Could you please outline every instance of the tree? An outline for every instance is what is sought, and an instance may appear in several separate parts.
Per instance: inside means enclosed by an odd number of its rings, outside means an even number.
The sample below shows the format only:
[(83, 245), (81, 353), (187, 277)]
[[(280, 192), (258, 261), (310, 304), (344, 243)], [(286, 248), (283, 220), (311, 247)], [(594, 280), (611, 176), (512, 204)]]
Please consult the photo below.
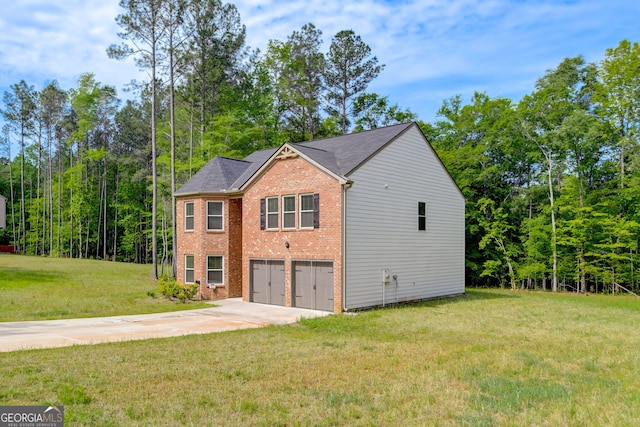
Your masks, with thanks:
[(324, 78), (327, 91), (328, 111), (330, 115), (339, 119), (342, 134), (346, 134), (350, 124), (349, 118), (350, 114), (350, 107), (349, 102), (351, 98), (365, 91), (368, 85), (383, 69), (385, 65), (379, 65), (376, 57), (371, 55), (371, 48), (360, 39), (352, 30), (344, 30), (339, 32), (334, 36), (326, 58), (326, 65), (324, 73)]
[(364, 93), (357, 97), (353, 105), (353, 114), (355, 118), (355, 131), (358, 132), (364, 130), (387, 126), (394, 124), (410, 122), (417, 119), (417, 115), (408, 109), (402, 109), (396, 104), (390, 106), (389, 101), (387, 96), (383, 97), (375, 93)]
[(561, 137), (561, 130), (564, 120), (577, 110), (584, 108), (583, 88), (585, 81), (585, 76), (589, 75), (590, 66), (586, 66), (583, 58), (579, 56), (572, 58), (567, 58), (554, 70), (548, 71), (536, 84), (536, 90), (533, 94), (525, 96), (520, 103), (519, 108), (522, 115), (521, 125), (522, 135), (533, 144), (537, 146), (543, 156), (550, 208), (552, 263), (553, 267), (552, 290), (557, 292), (558, 286), (558, 265), (556, 208), (554, 182), (560, 187), (561, 183), (559, 178), (554, 179), (556, 174), (561, 175), (564, 170), (567, 148)]
[(28, 139), (33, 136), (35, 131), (36, 103), (37, 94), (33, 86), (29, 86), (23, 79), (17, 84), (11, 85), (12, 92), (5, 92), (3, 99), (6, 109), (1, 112), (9, 125), (11, 130), (17, 133), (20, 144), (21, 184), (20, 215), (20, 222), (22, 243), (20, 246), (20, 253), (26, 253), (27, 240), (25, 186), (25, 149)]
[(152, 258), (154, 279), (158, 279), (157, 236), (157, 205), (158, 201), (157, 188), (157, 155), (156, 148), (157, 144), (156, 129), (157, 107), (157, 68), (160, 60), (159, 53), (159, 46), (166, 33), (165, 23), (163, 19), (165, 12), (164, 8), (166, 3), (162, 0), (121, 0), (119, 4), (126, 12), (115, 19), (124, 32), (118, 34), (122, 39), (130, 41), (134, 47), (124, 44), (118, 46), (113, 44), (108, 50), (108, 56), (121, 60), (133, 55), (137, 56), (137, 63), (140, 67), (150, 70), (151, 104), (151, 149), (152, 171), (152, 229), (151, 233), (152, 241)]

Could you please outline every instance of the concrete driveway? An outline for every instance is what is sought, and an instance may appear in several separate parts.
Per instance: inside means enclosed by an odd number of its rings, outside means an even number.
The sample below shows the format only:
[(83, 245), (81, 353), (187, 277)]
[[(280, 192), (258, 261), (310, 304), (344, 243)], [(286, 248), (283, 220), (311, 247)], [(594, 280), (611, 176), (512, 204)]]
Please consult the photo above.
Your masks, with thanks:
[(321, 311), (244, 302), (238, 298), (215, 301), (216, 307), (167, 313), (60, 320), (14, 322), (0, 322), (0, 351), (4, 352), (27, 349), (60, 347), (75, 345), (166, 337), (217, 332), (237, 329), (262, 327), (272, 324), (276, 325), (294, 323), (300, 319), (324, 316), (332, 313)]

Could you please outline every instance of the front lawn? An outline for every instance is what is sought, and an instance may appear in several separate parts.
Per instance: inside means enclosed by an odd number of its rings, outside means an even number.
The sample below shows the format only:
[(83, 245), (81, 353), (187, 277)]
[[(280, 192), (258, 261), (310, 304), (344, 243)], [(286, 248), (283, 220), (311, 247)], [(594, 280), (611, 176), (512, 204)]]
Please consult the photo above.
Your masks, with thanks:
[(187, 425), (220, 426), (640, 426), (640, 299), (633, 297), (471, 290), (467, 296), (402, 307), (305, 320), (293, 325), (185, 337), (41, 350), (0, 353), (0, 405), (63, 404), (68, 425), (105, 426)]
[(93, 317), (173, 311), (210, 306), (203, 302), (180, 304), (168, 301), (161, 297), (153, 298), (147, 293), (157, 293), (157, 284), (152, 278), (152, 266), (146, 265), (101, 261), (10, 255), (0, 255), (0, 321), (14, 321)]

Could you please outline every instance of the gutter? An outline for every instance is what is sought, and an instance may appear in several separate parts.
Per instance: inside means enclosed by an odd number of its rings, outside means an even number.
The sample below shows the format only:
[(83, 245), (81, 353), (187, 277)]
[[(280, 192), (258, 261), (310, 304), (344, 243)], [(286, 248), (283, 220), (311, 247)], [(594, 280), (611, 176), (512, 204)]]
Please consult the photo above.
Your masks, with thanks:
[(341, 271), (342, 279), (342, 308), (343, 312), (347, 312), (348, 310), (346, 306), (346, 263), (347, 259), (346, 254), (346, 247), (347, 243), (346, 228), (347, 223), (346, 220), (347, 191), (353, 186), (353, 181), (347, 180), (342, 186), (343, 191), (342, 192), (342, 249), (342, 267)]

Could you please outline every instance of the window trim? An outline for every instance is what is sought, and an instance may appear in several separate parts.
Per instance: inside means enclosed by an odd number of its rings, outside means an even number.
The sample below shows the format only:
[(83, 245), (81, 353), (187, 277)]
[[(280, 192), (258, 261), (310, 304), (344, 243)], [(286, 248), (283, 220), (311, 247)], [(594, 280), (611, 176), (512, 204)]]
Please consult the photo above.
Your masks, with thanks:
[[(282, 198), (282, 230), (296, 230), (296, 215), (297, 217), (296, 196), (294, 195), (283, 195)], [(293, 199), (294, 206), (292, 211), (285, 211), (285, 199)], [(285, 217), (293, 215), (293, 226), (289, 227), (285, 226)]]
[[(316, 216), (317, 216), (316, 198), (316, 194), (312, 193), (304, 193), (299, 195), (299, 219), (300, 229), (310, 229), (319, 228), (317, 224)], [(303, 197), (311, 197), (311, 209), (303, 210), (303, 203), (302, 201)], [(304, 225), (303, 218), (303, 213), (311, 214), (311, 220), (310, 225)]]
[[(224, 255), (206, 255), (206, 284), (208, 285), (212, 284), (218, 286), (224, 286)], [(221, 269), (209, 269), (209, 258), (220, 258), (221, 264)], [(221, 281), (218, 283), (209, 281), (209, 272), (215, 272), (220, 270), (221, 276)]]
[[(185, 254), (184, 257), (184, 280), (185, 284), (194, 284), (195, 282), (195, 256), (192, 254)], [(193, 280), (191, 281), (188, 280), (187, 275), (189, 271), (191, 271), (193, 276)], [(187, 258), (191, 257), (193, 266), (189, 269), (188, 264)]]
[[(184, 204), (184, 231), (194, 231), (195, 225), (195, 206), (193, 201), (186, 201)], [(191, 212), (190, 216), (187, 212), (188, 212), (187, 207), (189, 204), (191, 207)], [(191, 219), (191, 228), (188, 228), (188, 219)]]
[[(224, 201), (220, 200), (207, 200), (206, 205), (206, 231), (224, 231)], [(221, 206), (221, 211), (220, 215), (210, 214), (209, 209), (209, 205), (214, 203), (219, 203)], [(221, 218), (221, 228), (209, 228), (209, 217), (213, 218), (217, 218), (217, 217)]]
[[(266, 217), (265, 215), (266, 221), (265, 226), (266, 230), (278, 230), (279, 228), (280, 215), (279, 214), (280, 210), (279, 209), (279, 196), (271, 196), (265, 198), (265, 211)], [(269, 211), (269, 200), (275, 200), (277, 205), (275, 211)], [(270, 227), (270, 216), (274, 215), (276, 216), (275, 223), (275, 227)]]
[(426, 227), (427, 209), (426, 202), (418, 201), (418, 231), (426, 231)]

